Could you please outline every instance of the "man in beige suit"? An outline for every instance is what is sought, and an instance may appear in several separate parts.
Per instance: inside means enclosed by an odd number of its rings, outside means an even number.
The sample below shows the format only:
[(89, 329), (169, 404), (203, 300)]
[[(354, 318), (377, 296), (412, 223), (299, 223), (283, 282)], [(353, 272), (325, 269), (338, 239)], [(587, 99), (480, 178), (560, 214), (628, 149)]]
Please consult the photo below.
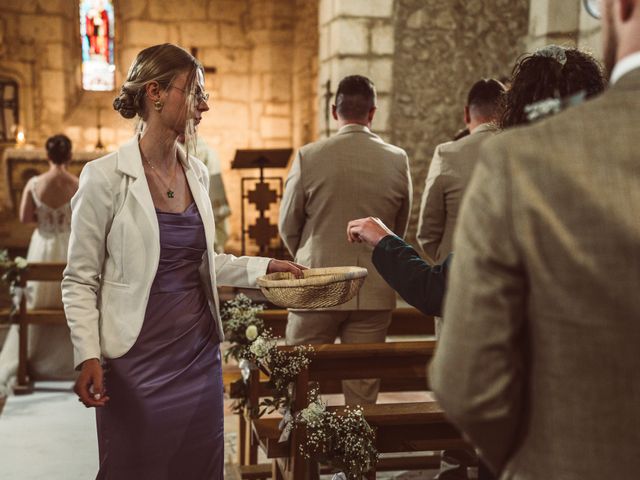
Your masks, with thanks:
[(432, 263), (442, 263), (452, 251), (452, 239), (461, 200), (478, 158), (480, 145), (496, 131), (495, 122), (498, 118), (500, 103), (506, 87), (495, 79), (482, 79), (474, 84), (469, 92), (467, 103), (464, 109), (464, 120), (470, 134), (456, 141), (448, 142), (437, 146), (429, 168), (421, 203), (417, 233), (418, 244)]
[(640, 157), (636, 139), (640, 115), (640, 0), (602, 0), (606, 63), (612, 69), (610, 89), (601, 96), (527, 128), (508, 131), (487, 142), (466, 194), (454, 243), (455, 256), (445, 306), (443, 331), (431, 370), (431, 386), (447, 415), (466, 433), (501, 479), (532, 479), (593, 480), (638, 478), (640, 467), (640, 354)]
[[(378, 274), (371, 261), (371, 248), (363, 244), (351, 244), (346, 241), (345, 228), (350, 219), (366, 216), (380, 217), (398, 236), (405, 236), (411, 205), (412, 189), (407, 155), (402, 149), (386, 143), (370, 130), (376, 107), (375, 88), (370, 80), (361, 76), (348, 76), (341, 81), (337, 91), (333, 114), (340, 128), (337, 134), (330, 138), (306, 145), (300, 149), (289, 173), (280, 210), (279, 225), (281, 236), (287, 248), (299, 263), (312, 267), (359, 266), (367, 268), (368, 276), (357, 296), (347, 303), (322, 311), (293, 311), (289, 313), (286, 338), (288, 344), (315, 343), (333, 343), (338, 336), (342, 343), (363, 343), (384, 342), (392, 311), (395, 306), (395, 293)], [(372, 380), (343, 382), (343, 391), (348, 404), (376, 403), (379, 381)]]

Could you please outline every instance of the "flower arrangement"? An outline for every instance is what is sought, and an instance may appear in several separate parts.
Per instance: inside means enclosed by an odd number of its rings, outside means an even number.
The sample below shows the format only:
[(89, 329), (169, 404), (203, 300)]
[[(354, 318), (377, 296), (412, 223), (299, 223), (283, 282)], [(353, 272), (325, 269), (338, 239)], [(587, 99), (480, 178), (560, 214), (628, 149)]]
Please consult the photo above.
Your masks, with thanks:
[[(277, 341), (257, 315), (264, 307), (255, 304), (245, 295), (239, 294), (236, 298), (226, 303), (221, 312), (223, 327), (231, 345), (224, 355), (225, 361), (231, 358), (235, 359), (243, 372), (243, 381), (239, 381), (232, 385), (232, 396), (236, 399), (232, 407), (235, 413), (241, 413), (248, 408), (254, 416), (258, 417), (277, 410), (288, 410), (292, 402), (292, 383), (300, 371), (309, 365), (309, 354), (314, 350), (309, 346), (296, 346), (292, 352), (284, 352), (277, 349)], [(261, 367), (269, 371), (269, 386), (273, 392), (273, 398), (263, 398), (258, 406), (248, 405), (248, 395), (245, 387), (251, 370)]]
[[(278, 348), (278, 342), (257, 315), (262, 309), (241, 293), (233, 300), (227, 302), (222, 310), (223, 326), (231, 345), (225, 356), (225, 361), (234, 357), (243, 372), (243, 379), (232, 385), (231, 397), (236, 399), (232, 410), (240, 415), (249, 410), (252, 417), (258, 417), (276, 411), (283, 413), (281, 442), (287, 438), (294, 427), (301, 426), (306, 430), (306, 441), (301, 444), (300, 453), (305, 457), (329, 464), (341, 472), (346, 479), (353, 480), (359, 479), (377, 463), (378, 455), (375, 445), (375, 432), (367, 422), (360, 407), (346, 407), (343, 415), (327, 410), (316, 389), (311, 389), (309, 406), (292, 417), (290, 412), (293, 405), (294, 383), (298, 374), (310, 364), (314, 348), (309, 345), (296, 346), (291, 350), (284, 351)], [(251, 369), (262, 368), (268, 375), (272, 398), (262, 398), (258, 406), (250, 406), (246, 384)]]
[(378, 453), (375, 447), (375, 433), (364, 417), (362, 408), (358, 406), (354, 407), (346, 406), (343, 415), (327, 410), (325, 405), (322, 401), (317, 390), (311, 390), (310, 395), (311, 401), (308, 407), (297, 414), (294, 420), (286, 427), (290, 429), (296, 425), (303, 426), (306, 431), (306, 441), (300, 444), (300, 453), (305, 459), (313, 458), (321, 462), (326, 463), (343, 473), (348, 480), (359, 480), (377, 463)]
[(19, 287), (22, 272), (26, 270), (28, 266), (28, 262), (25, 258), (18, 256), (12, 260), (9, 255), (7, 250), (0, 250), (0, 269), (2, 272), (1, 280), (8, 285), (10, 294), (12, 301), (12, 306), (9, 318), (12, 319), (19, 309), (22, 297), (25, 293), (23, 288)]
[(256, 338), (250, 348), (259, 365), (266, 369), (269, 375), (268, 385), (272, 392), (272, 397), (261, 399), (258, 417), (276, 411), (280, 411), (287, 415), (293, 403), (293, 384), (298, 374), (310, 364), (313, 347), (309, 345), (299, 345), (294, 347), (292, 351), (282, 351), (277, 348), (277, 341), (268, 333)]
[(224, 357), (226, 363), (230, 357), (234, 359), (239, 363), (244, 359), (251, 361), (255, 359), (249, 349), (250, 345), (255, 341), (258, 336), (265, 331), (264, 322), (256, 315), (263, 310), (263, 306), (254, 304), (245, 294), (239, 294), (232, 300), (226, 302), (221, 311), (221, 318), (226, 338), (231, 344)]

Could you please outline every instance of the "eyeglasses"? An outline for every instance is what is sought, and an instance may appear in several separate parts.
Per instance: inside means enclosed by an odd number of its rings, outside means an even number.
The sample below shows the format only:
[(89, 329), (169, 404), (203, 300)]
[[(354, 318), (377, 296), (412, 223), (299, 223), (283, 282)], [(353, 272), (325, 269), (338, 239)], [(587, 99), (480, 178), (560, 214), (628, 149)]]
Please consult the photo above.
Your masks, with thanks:
[(583, 3), (586, 10), (591, 16), (597, 19), (602, 19), (601, 0), (583, 0)]
[[(209, 98), (210, 98), (210, 94), (199, 89), (195, 92), (195, 97), (198, 105), (203, 102), (205, 103), (208, 102)], [(178, 87), (174, 85), (170, 85), (169, 88), (174, 88), (179, 90), (186, 94), (192, 95), (193, 94), (187, 92), (185, 89)]]

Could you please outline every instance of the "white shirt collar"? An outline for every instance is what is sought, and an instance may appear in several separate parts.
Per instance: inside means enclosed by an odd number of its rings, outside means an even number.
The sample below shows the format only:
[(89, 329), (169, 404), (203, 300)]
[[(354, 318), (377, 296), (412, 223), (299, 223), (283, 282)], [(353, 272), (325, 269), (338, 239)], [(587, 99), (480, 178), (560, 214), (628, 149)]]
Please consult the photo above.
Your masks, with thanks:
[(366, 126), (361, 124), (354, 123), (350, 123), (345, 125), (338, 130), (337, 134), (340, 134), (354, 132), (362, 132), (371, 133), (370, 129)]
[(622, 77), (631, 71), (640, 68), (640, 51), (638, 51), (624, 57), (624, 58), (617, 62), (612, 72), (610, 80), (610, 84), (614, 84)]
[(486, 131), (495, 129), (495, 125), (494, 124), (490, 122), (486, 122), (478, 125), (470, 131), (470, 134), (478, 133)]

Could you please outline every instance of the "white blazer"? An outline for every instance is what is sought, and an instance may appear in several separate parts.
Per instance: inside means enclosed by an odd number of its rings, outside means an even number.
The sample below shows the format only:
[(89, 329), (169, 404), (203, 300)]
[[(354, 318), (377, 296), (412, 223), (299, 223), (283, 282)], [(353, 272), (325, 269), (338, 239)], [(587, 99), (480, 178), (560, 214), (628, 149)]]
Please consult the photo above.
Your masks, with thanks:
[[(79, 188), (72, 200), (72, 215), (68, 262), (62, 283), (63, 302), (74, 348), (74, 361), (77, 368), (83, 361), (92, 358), (116, 358), (125, 354), (134, 344), (142, 327), (150, 291), (158, 267), (160, 254), (159, 227), (154, 205), (146, 179), (136, 136), (121, 146), (118, 151), (88, 163), (81, 172)], [(258, 257), (237, 257), (227, 254), (216, 254), (213, 248), (215, 235), (214, 219), (208, 194), (209, 179), (207, 169), (202, 162), (191, 156), (187, 159), (183, 151), (179, 149), (179, 154), (191, 192), (204, 224), (207, 248), (200, 271), (220, 340), (223, 336), (216, 285), (255, 287), (257, 277), (265, 274), (270, 259)]]

